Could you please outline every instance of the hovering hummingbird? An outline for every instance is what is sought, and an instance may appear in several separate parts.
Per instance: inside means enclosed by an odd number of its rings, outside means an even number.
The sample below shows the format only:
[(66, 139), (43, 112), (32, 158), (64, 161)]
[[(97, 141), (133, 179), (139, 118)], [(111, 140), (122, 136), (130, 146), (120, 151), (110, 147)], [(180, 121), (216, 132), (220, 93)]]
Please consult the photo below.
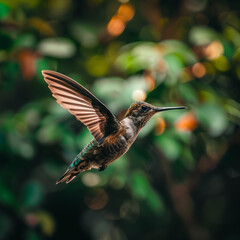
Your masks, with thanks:
[(68, 77), (57, 72), (45, 70), (42, 73), (53, 95), (61, 106), (66, 109), (76, 117), (80, 121), (87, 126), (94, 138), (74, 159), (64, 174), (56, 183), (64, 182), (68, 183), (76, 177), (78, 173), (96, 168), (100, 171), (102, 171), (114, 161), (127, 152), (130, 147), (138, 135), (140, 131), (154, 114), (162, 111), (178, 109), (187, 109), (183, 106), (175, 107), (156, 107), (148, 103), (139, 101), (132, 104), (127, 111), (124, 118), (120, 121), (111, 113), (107, 107), (90, 92), (80, 84)]

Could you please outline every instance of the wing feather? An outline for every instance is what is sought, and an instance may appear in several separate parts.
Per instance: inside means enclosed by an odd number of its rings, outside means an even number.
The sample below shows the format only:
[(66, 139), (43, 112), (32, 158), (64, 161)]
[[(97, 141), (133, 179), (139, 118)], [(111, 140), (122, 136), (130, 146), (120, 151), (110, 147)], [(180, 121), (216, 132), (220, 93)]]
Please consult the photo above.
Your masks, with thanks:
[(71, 113), (79, 120), (86, 125), (100, 145), (106, 137), (110, 134), (115, 132), (120, 128), (120, 124), (116, 117), (109, 111), (107, 107), (85, 88), (81, 85), (70, 78), (62, 74), (52, 71), (46, 70), (42, 71), (44, 78), (47, 83), (49, 88), (59, 104), (66, 109)]

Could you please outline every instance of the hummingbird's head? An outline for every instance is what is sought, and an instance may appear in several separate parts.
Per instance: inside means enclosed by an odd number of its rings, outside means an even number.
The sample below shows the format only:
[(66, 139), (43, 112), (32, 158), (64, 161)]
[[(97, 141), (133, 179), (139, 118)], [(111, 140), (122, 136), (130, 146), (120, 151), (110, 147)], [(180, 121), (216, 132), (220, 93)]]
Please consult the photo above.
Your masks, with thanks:
[(125, 116), (126, 119), (126, 117), (131, 118), (135, 125), (141, 128), (144, 127), (151, 117), (156, 113), (163, 111), (179, 109), (185, 109), (187, 108), (183, 106), (175, 107), (156, 107), (148, 103), (140, 101), (139, 101), (132, 104), (131, 105), (128, 110)]

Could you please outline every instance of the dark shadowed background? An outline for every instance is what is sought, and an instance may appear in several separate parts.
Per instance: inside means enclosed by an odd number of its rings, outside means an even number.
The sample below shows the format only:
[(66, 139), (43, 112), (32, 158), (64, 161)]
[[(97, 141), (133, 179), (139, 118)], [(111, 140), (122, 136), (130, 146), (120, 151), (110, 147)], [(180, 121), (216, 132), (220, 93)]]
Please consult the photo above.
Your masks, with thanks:
[[(142, 239), (147, 240), (167, 239), (172, 240), (212, 240), (240, 240), (240, 128), (240, 1), (206, 0), (158, 1), (120, 0), (0, 0), (0, 239), (23, 239), (30, 240), (53, 239), (120, 240)], [(92, 138), (87, 129), (70, 114), (56, 103), (41, 74), (42, 69), (54, 70), (68, 75), (89, 89), (108, 106), (111, 111), (121, 119), (129, 105), (136, 100), (144, 100), (158, 106), (188, 106), (187, 110), (165, 112), (154, 116), (144, 129), (127, 154), (115, 162), (102, 172), (94, 170), (81, 174), (69, 184), (55, 185), (55, 181), (60, 178), (72, 160)]]

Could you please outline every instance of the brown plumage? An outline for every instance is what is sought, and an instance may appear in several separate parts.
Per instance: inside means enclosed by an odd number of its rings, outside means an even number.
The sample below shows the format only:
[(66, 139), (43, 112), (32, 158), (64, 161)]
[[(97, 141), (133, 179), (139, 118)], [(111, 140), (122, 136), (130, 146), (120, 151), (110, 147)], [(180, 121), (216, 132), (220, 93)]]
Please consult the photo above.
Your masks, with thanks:
[(57, 182), (57, 183), (66, 181), (67, 183), (74, 179), (79, 172), (89, 170), (92, 168), (98, 168), (101, 172), (110, 164), (121, 156), (126, 153), (138, 135), (140, 131), (154, 114), (161, 111), (176, 109), (184, 109), (185, 107), (166, 107), (160, 108), (144, 102), (137, 102), (131, 105), (122, 121), (120, 121), (110, 112), (106, 106), (84, 87), (70, 78), (62, 74), (53, 71), (47, 71), (42, 71), (44, 78), (53, 94), (59, 104), (71, 113), (80, 121), (87, 126), (94, 138), (75, 158), (65, 173)]
[(53, 96), (57, 99), (57, 102), (71, 113), (80, 121), (87, 126), (91, 133), (100, 144), (109, 133), (116, 132), (119, 128), (119, 122), (116, 118), (107, 108), (107, 107), (85, 88), (73, 80), (68, 77), (56, 72), (50, 71), (42, 71), (45, 80), (48, 84)]

